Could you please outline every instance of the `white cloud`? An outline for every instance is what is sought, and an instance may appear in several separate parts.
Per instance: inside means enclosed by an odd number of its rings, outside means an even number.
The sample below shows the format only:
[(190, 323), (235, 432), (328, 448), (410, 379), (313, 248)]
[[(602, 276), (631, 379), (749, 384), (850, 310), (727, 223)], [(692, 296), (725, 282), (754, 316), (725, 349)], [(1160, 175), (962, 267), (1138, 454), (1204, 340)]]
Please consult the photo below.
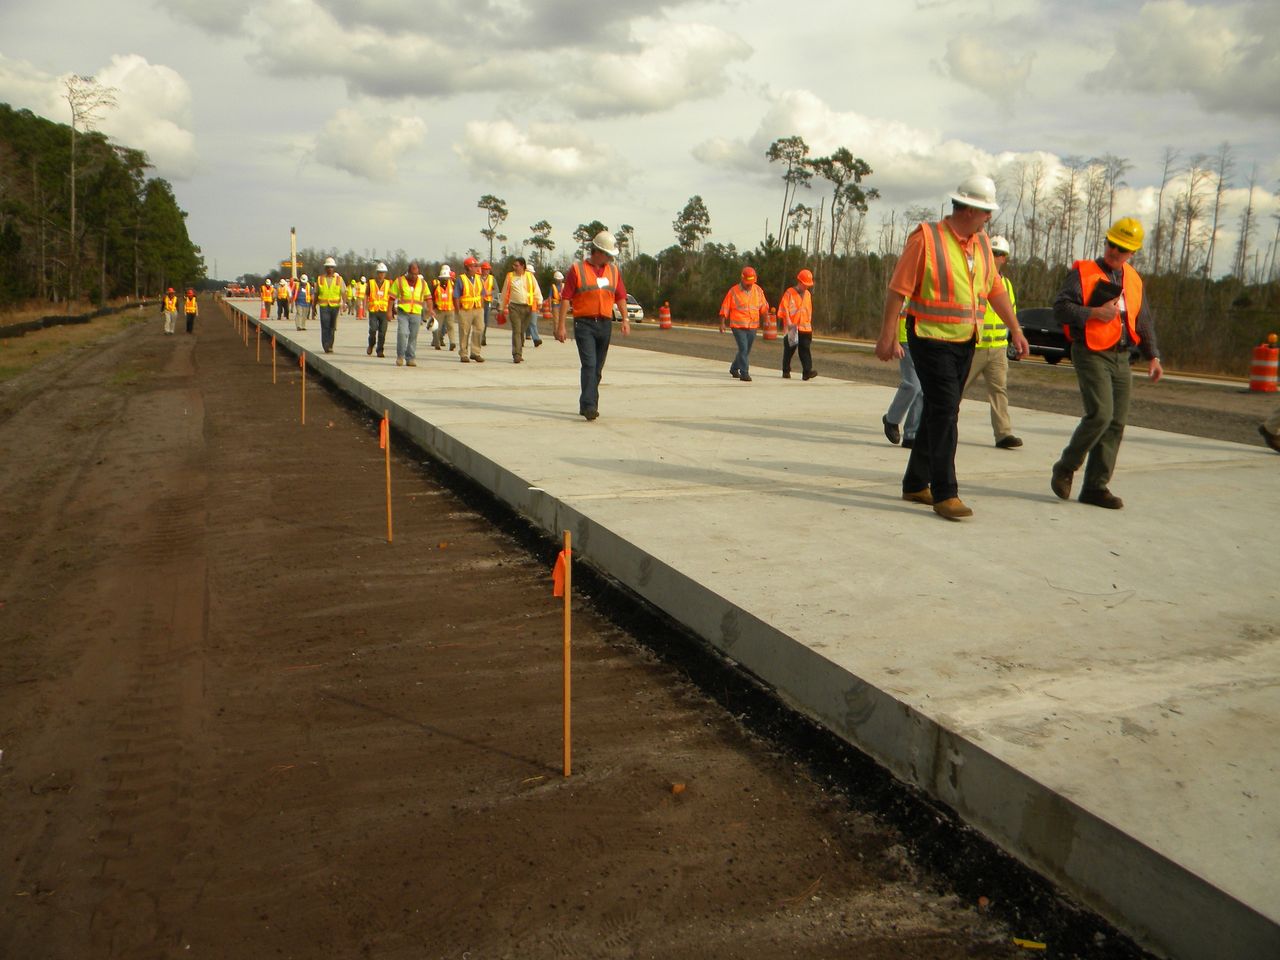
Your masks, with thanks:
[(399, 154), (423, 143), (427, 129), (425, 122), (417, 116), (389, 116), (359, 109), (341, 108), (334, 113), (315, 140), (314, 157), (319, 162), (378, 184), (393, 182), (397, 179)]
[(1017, 60), (1002, 60), (992, 57), (990, 42), (965, 33), (949, 38), (941, 67), (944, 73), (957, 81), (1002, 103), (1007, 102), (1011, 97), (1025, 90), (1030, 74), (1034, 54), (1030, 53)]
[(1122, 90), (1161, 93), (1176, 91), (1191, 94), (1205, 110), (1230, 112), (1240, 116), (1280, 116), (1280, 57), (1276, 53), (1276, 39), (1280, 32), (1280, 7), (1272, 3), (1242, 3), (1195, 6), (1183, 0), (1157, 0), (1143, 4), (1136, 17), (1114, 31), (1116, 51), (1105, 67), (1088, 79), (1093, 90), (1112, 91), (1119, 80)]
[(616, 184), (625, 178), (626, 172), (613, 151), (570, 127), (556, 124), (533, 124), (525, 131), (508, 121), (500, 120), (492, 122), (470, 122), (466, 124), (462, 142), (454, 145), (454, 150), (468, 167), (473, 176), (503, 181), (520, 180), (560, 188), (580, 188), (594, 184)]
[(214, 3), (207, 0), (157, 0), (157, 5), (166, 10), (178, 20), (188, 22), (212, 33), (227, 36), (234, 36), (242, 31), (246, 14), (253, 5), (254, 0), (218, 0)]

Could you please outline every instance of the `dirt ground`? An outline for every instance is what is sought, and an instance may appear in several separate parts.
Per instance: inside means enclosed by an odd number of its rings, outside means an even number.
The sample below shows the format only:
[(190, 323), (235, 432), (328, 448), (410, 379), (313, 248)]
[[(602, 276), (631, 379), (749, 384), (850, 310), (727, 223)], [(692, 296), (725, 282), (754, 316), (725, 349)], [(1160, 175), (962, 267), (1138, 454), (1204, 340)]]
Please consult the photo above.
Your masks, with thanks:
[[(278, 385), (208, 303), (196, 336), (162, 336), (158, 317), (113, 334), (90, 349), (66, 351), (0, 387), (0, 807), (0, 956), (7, 958), (273, 958), (854, 957), (876, 960), (1077, 956), (1060, 950), (1029, 953), (1011, 941), (1040, 931), (1010, 927), (925, 869), (893, 826), (855, 807), (783, 748), (761, 739), (587, 601), (575, 607), (575, 776), (561, 777), (560, 621), (546, 563), (437, 481), (403, 445), (392, 461), (396, 543), (384, 542), (383, 469), (375, 422), (312, 384), (305, 427), (298, 425), (299, 369), (282, 361)], [(1116, 940), (1099, 941), (1088, 958), (1135, 957)]]

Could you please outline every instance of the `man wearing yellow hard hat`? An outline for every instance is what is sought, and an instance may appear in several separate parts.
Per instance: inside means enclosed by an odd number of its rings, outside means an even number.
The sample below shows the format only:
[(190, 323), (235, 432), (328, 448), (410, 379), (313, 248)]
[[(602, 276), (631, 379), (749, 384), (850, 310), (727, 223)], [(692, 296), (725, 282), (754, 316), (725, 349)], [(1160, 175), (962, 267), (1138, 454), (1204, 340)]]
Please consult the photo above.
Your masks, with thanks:
[(1120, 509), (1124, 502), (1108, 490), (1126, 422), (1131, 390), (1130, 353), (1136, 348), (1149, 363), (1149, 379), (1157, 383), (1163, 374), (1150, 307), (1144, 296), (1142, 279), (1129, 263), (1144, 241), (1143, 226), (1132, 217), (1117, 219), (1107, 233), (1104, 254), (1097, 259), (1076, 261), (1055, 301), (1054, 314), (1071, 341), (1071, 357), (1081, 391), (1085, 414), (1052, 470), (1051, 489), (1060, 499), (1070, 499), (1075, 471), (1085, 467), (1079, 502), (1109, 509)]

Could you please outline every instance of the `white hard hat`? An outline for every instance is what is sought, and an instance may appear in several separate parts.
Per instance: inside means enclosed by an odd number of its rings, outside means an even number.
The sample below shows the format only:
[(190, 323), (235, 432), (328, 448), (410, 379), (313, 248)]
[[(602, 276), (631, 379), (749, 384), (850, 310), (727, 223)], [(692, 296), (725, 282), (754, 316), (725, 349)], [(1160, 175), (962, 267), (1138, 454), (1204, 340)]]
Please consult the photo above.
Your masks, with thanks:
[(450, 266), (447, 263), (441, 266), (438, 278), (443, 279), (451, 277), (452, 273)]
[(1010, 251), (1009, 241), (1001, 234), (991, 238), (990, 244), (993, 254), (1003, 254), (1008, 255)]
[(387, 272), (388, 268), (386, 264), (380, 261), (375, 268), (376, 272)]
[(617, 256), (618, 250), (615, 239), (611, 233), (607, 230), (603, 230), (593, 237), (592, 242), (592, 246), (611, 256)]
[(324, 262), (323, 267), (336, 267), (336, 260), (332, 257), (328, 257)]
[(558, 280), (563, 280), (564, 276), (561, 272), (557, 270), (553, 275), (553, 279)]
[(308, 276), (304, 273), (303, 275), (302, 273), (301, 278), (300, 278), (302, 282), (307, 282), (308, 280)]
[(982, 175), (975, 175), (964, 180), (950, 197), (952, 201), (973, 208), (994, 212), (1000, 208), (996, 198), (996, 187), (994, 181), (989, 177)]
[(360, 278), (360, 282), (366, 282), (366, 277), (362, 275)]

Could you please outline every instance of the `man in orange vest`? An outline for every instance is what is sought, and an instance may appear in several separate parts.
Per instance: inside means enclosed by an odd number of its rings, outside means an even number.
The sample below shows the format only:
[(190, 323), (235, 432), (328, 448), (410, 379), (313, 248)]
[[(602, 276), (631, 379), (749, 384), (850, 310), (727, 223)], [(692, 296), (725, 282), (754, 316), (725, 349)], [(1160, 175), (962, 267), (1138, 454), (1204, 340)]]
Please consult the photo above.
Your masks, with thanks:
[(169, 287), (163, 301), (164, 334), (171, 335), (176, 331), (174, 331), (177, 307), (177, 296), (173, 287)]
[(721, 333), (725, 332), (727, 321), (735, 339), (737, 351), (729, 369), (730, 375), (744, 382), (750, 382), (752, 378), (749, 374), (749, 356), (757, 330), (768, 315), (769, 306), (762, 290), (756, 283), (757, 275), (753, 267), (747, 266), (742, 269), (740, 282), (729, 289), (722, 302), (719, 313), (719, 328)]
[(480, 270), (484, 286), (484, 325), (485, 331), (481, 338), (482, 347), (487, 345), (487, 329), (490, 323), (490, 318), (494, 296), (495, 280), (492, 274), (492, 266), (487, 260), (480, 264)]
[(1154, 384), (1163, 376), (1151, 313), (1145, 298), (1141, 278), (1129, 262), (1142, 245), (1144, 232), (1139, 221), (1125, 216), (1114, 223), (1107, 233), (1104, 254), (1096, 260), (1076, 261), (1054, 303), (1055, 319), (1062, 324), (1071, 342), (1071, 357), (1082, 396), (1084, 415), (1052, 471), (1050, 488), (1061, 500), (1070, 498), (1075, 470), (1085, 466), (1080, 502), (1109, 509), (1120, 509), (1124, 503), (1108, 489), (1126, 422), (1131, 390), (1130, 353), (1135, 347), (1149, 362), (1148, 376)]
[(457, 289), (458, 301), (456, 313), (458, 329), (460, 359), (464, 362), (470, 361), (483, 362), (482, 347), (484, 332), (484, 279), (478, 271), (479, 261), (474, 257), (467, 257), (463, 262), (464, 270), (458, 279)]
[(592, 239), (590, 252), (585, 259), (574, 263), (566, 280), (556, 321), (555, 338), (562, 343), (567, 340), (566, 313), (571, 304), (574, 315), (574, 336), (580, 359), (580, 390), (579, 414), (589, 421), (599, 418), (599, 386), (612, 332), (612, 315), (617, 308), (621, 310), (621, 329), (624, 336), (628, 336), (630, 327), (626, 312), (626, 292), (620, 272), (614, 261), (618, 253), (616, 241), (608, 230), (602, 230)]
[(792, 358), (798, 351), (803, 372), (803, 380), (807, 381), (817, 376), (812, 364), (811, 351), (812, 329), (812, 306), (811, 291), (814, 284), (814, 278), (811, 270), (803, 269), (798, 272), (796, 284), (785, 291), (780, 301), (776, 318), (784, 326), (785, 336), (782, 376), (789, 379)]
[(448, 264), (443, 264), (436, 279), (432, 281), (431, 292), (434, 312), (433, 317), (438, 323), (433, 329), (433, 345), (436, 350), (441, 350), (447, 334), (450, 351), (455, 350), (458, 327), (456, 316), (456, 309), (458, 298), (458, 283)]
[(1028, 347), (996, 267), (984, 227), (998, 207), (994, 182), (987, 176), (974, 176), (964, 181), (951, 196), (952, 212), (939, 223), (921, 223), (910, 233), (889, 284), (880, 333), (874, 353), (885, 362), (904, 356), (897, 337), (899, 315), (905, 301), (908, 345), (924, 396), (921, 422), (903, 478), (902, 495), (906, 501), (931, 505), (936, 514), (951, 521), (970, 516), (974, 512), (959, 499), (954, 461), (958, 438), (958, 414), (963, 390), (988, 302), (1007, 326), (1019, 358), (1028, 355)]

